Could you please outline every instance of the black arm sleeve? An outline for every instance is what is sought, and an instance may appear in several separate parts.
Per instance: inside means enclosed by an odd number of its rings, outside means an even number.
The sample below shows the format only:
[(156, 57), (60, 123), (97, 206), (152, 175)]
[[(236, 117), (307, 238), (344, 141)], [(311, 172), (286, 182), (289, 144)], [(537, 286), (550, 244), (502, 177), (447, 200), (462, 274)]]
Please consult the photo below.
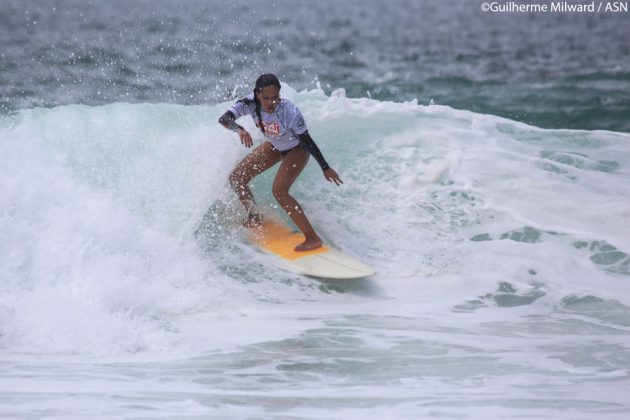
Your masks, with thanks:
[(310, 135), (308, 131), (307, 131), (302, 134), (297, 135), (301, 141), (306, 147), (309, 152), (317, 161), (323, 171), (329, 169), (330, 167), (324, 158), (321, 152)]
[(226, 128), (233, 131), (237, 132), (239, 129), (243, 129), (243, 127), (235, 123), (236, 118), (234, 114), (230, 111), (227, 111), (222, 115), (218, 121), (218, 122)]

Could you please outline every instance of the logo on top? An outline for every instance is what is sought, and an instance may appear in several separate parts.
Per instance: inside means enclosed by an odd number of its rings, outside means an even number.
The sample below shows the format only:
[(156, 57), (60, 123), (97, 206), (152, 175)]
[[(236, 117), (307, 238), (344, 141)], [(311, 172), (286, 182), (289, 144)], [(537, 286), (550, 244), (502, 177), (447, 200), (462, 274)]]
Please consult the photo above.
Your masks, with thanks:
[(300, 129), (304, 127), (305, 125), (304, 117), (300, 116), (296, 124), (298, 129)]
[(268, 123), (263, 121), (264, 130), (266, 134), (270, 135), (274, 135), (276, 136), (280, 134), (280, 126), (278, 122), (276, 121)]

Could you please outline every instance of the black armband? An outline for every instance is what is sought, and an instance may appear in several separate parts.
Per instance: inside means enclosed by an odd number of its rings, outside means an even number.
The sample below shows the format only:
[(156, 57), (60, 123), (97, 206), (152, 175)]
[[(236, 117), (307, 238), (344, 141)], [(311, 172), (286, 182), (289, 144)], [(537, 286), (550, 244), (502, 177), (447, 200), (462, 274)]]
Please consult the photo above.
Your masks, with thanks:
[(330, 167), (324, 158), (321, 152), (308, 132), (307, 131), (302, 134), (297, 135), (301, 141), (306, 147), (309, 152), (317, 161), (323, 171), (325, 171), (330, 168)]
[(234, 114), (230, 111), (227, 111), (222, 115), (218, 121), (218, 122), (226, 128), (233, 131), (238, 132), (238, 130), (243, 129), (243, 127), (239, 125), (235, 122), (236, 118)]

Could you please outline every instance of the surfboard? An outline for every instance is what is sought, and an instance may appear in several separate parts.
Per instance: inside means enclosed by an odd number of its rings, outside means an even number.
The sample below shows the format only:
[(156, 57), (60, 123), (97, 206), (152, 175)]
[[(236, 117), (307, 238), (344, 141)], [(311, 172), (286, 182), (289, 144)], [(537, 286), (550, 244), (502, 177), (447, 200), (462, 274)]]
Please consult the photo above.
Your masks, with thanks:
[(254, 228), (247, 228), (249, 240), (263, 251), (274, 256), (282, 267), (300, 274), (328, 279), (353, 279), (366, 277), (376, 273), (373, 269), (360, 261), (328, 244), (316, 249), (308, 251), (294, 251), (294, 247), (305, 240), (303, 234), (294, 230), (282, 220), (277, 220), (272, 217), (265, 217), (262, 225)]

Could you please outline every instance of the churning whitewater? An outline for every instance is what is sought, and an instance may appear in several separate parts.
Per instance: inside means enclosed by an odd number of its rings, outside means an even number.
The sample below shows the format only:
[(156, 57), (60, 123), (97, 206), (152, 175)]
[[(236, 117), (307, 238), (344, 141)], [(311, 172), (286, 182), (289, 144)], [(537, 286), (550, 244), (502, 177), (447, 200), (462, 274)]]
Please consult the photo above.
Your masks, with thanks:
[[(616, 132), (542, 129), (501, 118), (441, 106), (346, 98), (342, 88), (328, 96), (321, 90), (297, 92), (284, 84), (282, 93), (300, 107), (321, 150), (346, 183), (333, 189), (312, 161), (292, 189), (325, 240), (377, 269), (372, 278), (344, 283), (322, 281), (286, 272), (248, 244), (238, 223), (238, 205), (226, 182), (231, 169), (247, 152), (234, 135), (215, 122), (230, 103), (208, 106), (115, 103), (101, 106), (72, 105), (18, 110), (0, 119), (0, 329), (2, 413), (16, 417), (31, 415), (142, 416), (226, 415), (274, 418), (457, 417), (498, 416), (500, 412), (528, 418), (624, 418), (630, 409), (625, 391), (630, 375), (630, 135)], [(253, 182), (257, 201), (274, 206), (270, 173)], [(74, 397), (53, 409), (45, 404), (70, 394)], [(257, 133), (249, 120), (242, 120), (248, 131)]]

